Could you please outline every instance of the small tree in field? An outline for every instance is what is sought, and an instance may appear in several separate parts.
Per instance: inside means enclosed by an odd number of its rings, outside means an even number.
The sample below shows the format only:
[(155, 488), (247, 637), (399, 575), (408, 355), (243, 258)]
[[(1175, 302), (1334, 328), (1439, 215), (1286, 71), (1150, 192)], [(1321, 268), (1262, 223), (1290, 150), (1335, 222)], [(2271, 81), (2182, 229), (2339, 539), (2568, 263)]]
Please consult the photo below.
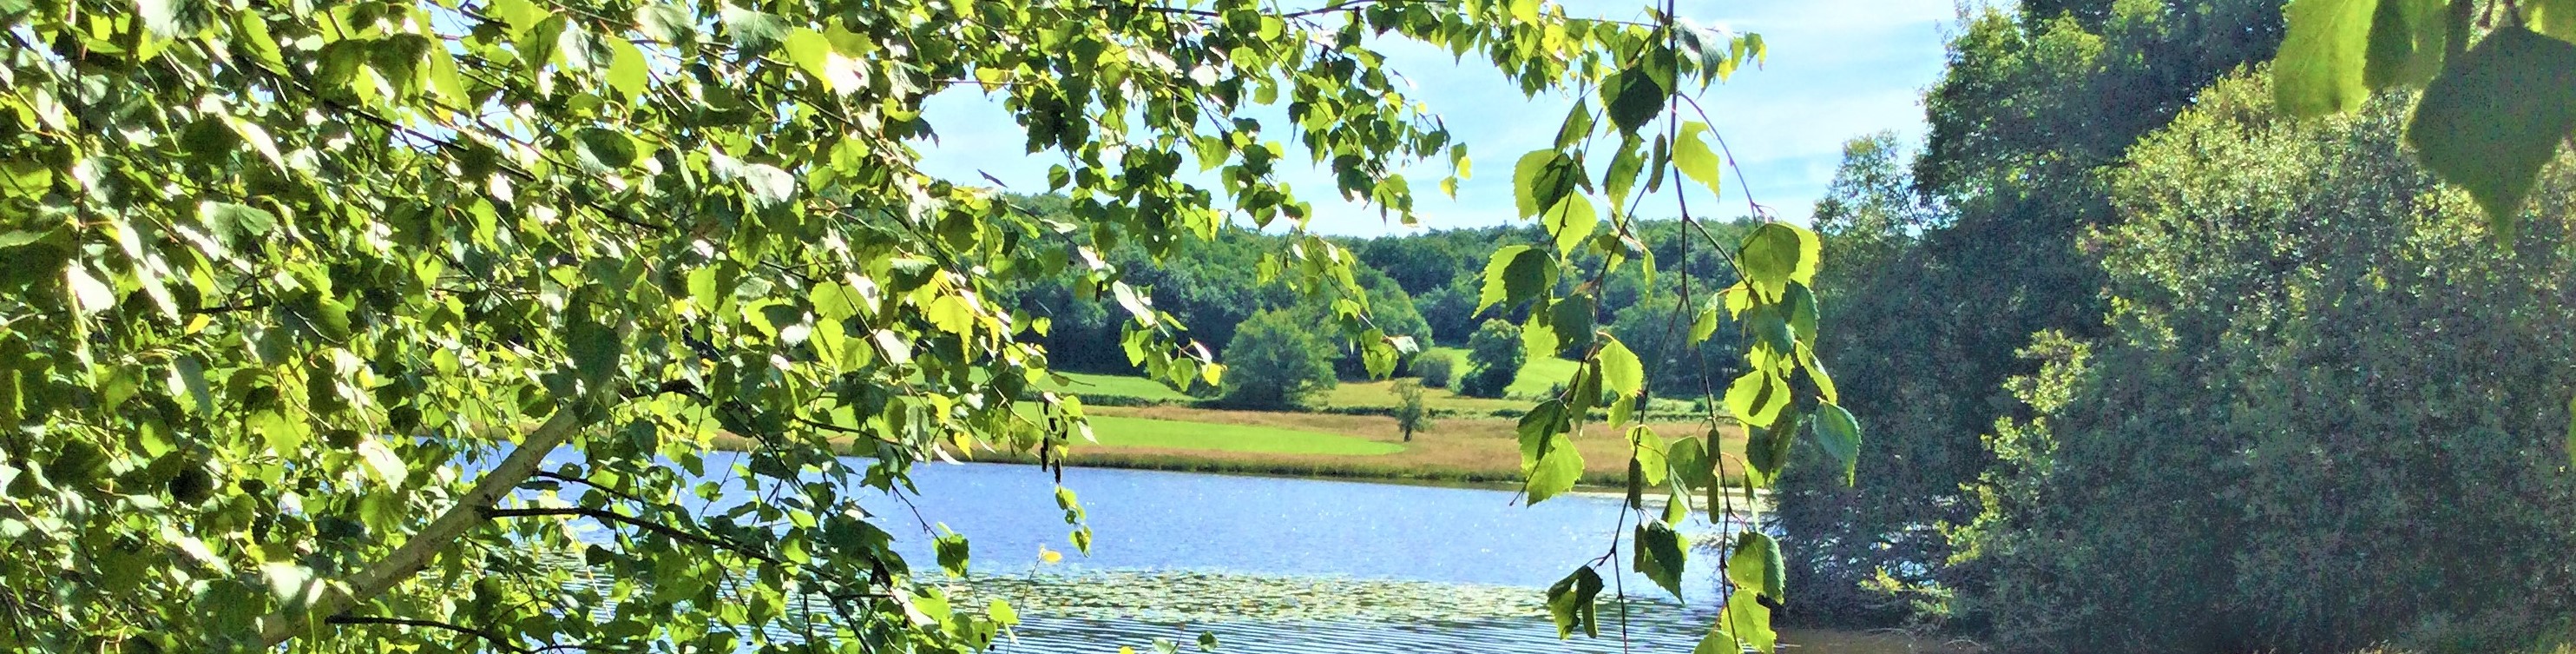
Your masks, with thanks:
[(1469, 369), (1458, 385), (1459, 394), (1470, 396), (1493, 398), (1502, 396), (1524, 363), (1526, 355), (1524, 351), (1519, 328), (1511, 323), (1497, 319), (1488, 321), (1469, 339)]
[(1240, 325), (1222, 354), (1227, 367), (1223, 399), (1229, 404), (1246, 407), (1278, 408), (1298, 405), (1315, 392), (1333, 387), (1336, 381), (1333, 365), (1336, 350), (1287, 311), (1258, 312)]
[(1400, 380), (1394, 383), (1394, 388), (1400, 400), (1394, 416), (1403, 435), (1403, 440), (1409, 442), (1416, 431), (1427, 430), (1430, 424), (1429, 414), (1425, 404), (1425, 394), (1422, 384), (1416, 380)]

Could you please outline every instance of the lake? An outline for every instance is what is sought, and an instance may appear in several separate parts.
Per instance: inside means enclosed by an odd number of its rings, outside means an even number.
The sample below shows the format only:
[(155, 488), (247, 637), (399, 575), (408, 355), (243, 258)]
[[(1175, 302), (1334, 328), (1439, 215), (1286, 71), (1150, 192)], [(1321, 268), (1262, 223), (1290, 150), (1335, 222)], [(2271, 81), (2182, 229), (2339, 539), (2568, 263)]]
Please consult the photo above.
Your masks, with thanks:
[[(902, 537), (905, 556), (930, 561), (929, 539), (910, 514), (969, 536), (976, 579), (954, 584), (966, 596), (1003, 596), (1019, 607), (1024, 623), (1005, 652), (1113, 652), (1118, 644), (1149, 652), (1152, 637), (1190, 644), (1201, 631), (1218, 636), (1222, 652), (1313, 654), (1352, 652), (1620, 652), (1618, 638), (1558, 640), (1543, 606), (1544, 587), (1604, 553), (1626, 529), (1617, 497), (1573, 494), (1526, 506), (1510, 491), (1328, 480), (1085, 468), (1065, 469), (1063, 484), (1078, 493), (1095, 536), (1089, 557), (1072, 552), (1050, 475), (1030, 465), (919, 465), (910, 504), (880, 495), (861, 502)], [(1628, 645), (1648, 651), (1689, 651), (1717, 606), (1675, 606), (1665, 592), (1633, 572), (1616, 582), (1632, 597), (1667, 600), (1639, 604), (1629, 618)], [(1713, 566), (1694, 573), (1684, 590), (1695, 603), (1717, 593)], [(1042, 563), (1040, 546), (1064, 553), (1061, 564)]]
[[(971, 539), (978, 572), (1027, 571), (1038, 565), (1039, 546), (1065, 552), (1065, 568), (1193, 570), (1278, 575), (1322, 575), (1542, 588), (1607, 551), (1615, 534), (1625, 534), (1616, 497), (1565, 495), (1526, 507), (1509, 491), (1310, 479), (1110, 469), (1068, 468), (1063, 483), (1078, 494), (1096, 538), (1089, 558), (1072, 553), (1050, 475), (1030, 466), (991, 464), (916, 466), (914, 480), (922, 492), (912, 499), (923, 519), (946, 525)], [(908, 538), (907, 556), (929, 557), (928, 543), (903, 504), (881, 497), (861, 501), (874, 514), (888, 517), (886, 528)], [(1631, 591), (1658, 590), (1641, 575), (1624, 580)], [(1713, 577), (1685, 592), (1714, 594)]]
[[(994, 598), (1010, 600), (1022, 619), (998, 650), (1039, 654), (1114, 654), (1122, 645), (1150, 654), (1158, 638), (1191, 652), (1200, 633), (1216, 636), (1220, 654), (1539, 653), (1689, 652), (1718, 613), (1716, 568), (1707, 552), (1693, 551), (1683, 603), (1639, 575), (1625, 573), (1603, 592), (1603, 637), (1559, 640), (1544, 607), (1544, 587), (1604, 553), (1627, 529), (1617, 497), (1592, 494), (1560, 496), (1530, 507), (1508, 490), (1114, 469), (1066, 468), (1062, 483), (1078, 494), (1095, 537), (1089, 557), (1075, 551), (1056, 501), (1054, 476), (1034, 466), (993, 464), (923, 464), (912, 472), (919, 494), (863, 496), (859, 501), (930, 583), (942, 584), (966, 607)], [(1784, 630), (1783, 641), (1806, 646), (1795, 651), (1888, 654), (1936, 649), (1889, 635)], [(947, 580), (932, 567), (931, 535), (922, 524), (946, 525), (972, 542), (970, 576)], [(1682, 527), (1687, 534), (1719, 534), (1702, 515)], [(728, 455), (709, 456), (710, 471), (729, 467)], [(1062, 554), (1060, 563), (1043, 562), (1040, 547)], [(1622, 568), (1629, 551), (1620, 537)], [(1623, 591), (1630, 603), (1609, 602)]]

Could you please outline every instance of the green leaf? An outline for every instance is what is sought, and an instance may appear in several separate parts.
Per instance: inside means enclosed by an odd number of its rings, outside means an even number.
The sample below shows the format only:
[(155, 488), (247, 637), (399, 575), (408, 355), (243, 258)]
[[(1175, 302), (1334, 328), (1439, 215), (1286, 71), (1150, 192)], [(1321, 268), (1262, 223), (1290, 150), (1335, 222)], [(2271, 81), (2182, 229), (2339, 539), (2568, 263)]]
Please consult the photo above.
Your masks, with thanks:
[(1565, 404), (1556, 400), (1549, 400), (1535, 407), (1520, 420), (1517, 429), (1520, 442), (1528, 503), (1535, 504), (1571, 489), (1583, 473), (1583, 460), (1566, 433), (1569, 418)]
[(1574, 160), (1553, 149), (1541, 149), (1525, 154), (1515, 165), (1514, 186), (1516, 206), (1522, 218), (1538, 217), (1542, 210), (1554, 209), (1565, 197), (1575, 194), (1577, 188), (1585, 185), (1581, 169)]
[(1684, 123), (1672, 148), (1672, 162), (1681, 174), (1703, 184), (1714, 194), (1722, 193), (1721, 159), (1700, 135), (1710, 132), (1709, 126), (1696, 120)]
[(1714, 335), (1719, 325), (1718, 299), (1712, 299), (1708, 306), (1702, 308), (1694, 317), (1690, 329), (1690, 340), (1694, 343), (1706, 341)]
[(2369, 98), (2365, 72), (2377, 0), (2293, 0), (2284, 11), (2288, 31), (2273, 69), (2275, 99), (2280, 108), (2293, 116), (2312, 117), (2354, 110)]
[(1670, 470), (1666, 443), (1655, 435), (1651, 429), (1641, 424), (1627, 427), (1626, 434), (1632, 445), (1633, 455), (1638, 465), (1638, 475), (1645, 485), (1661, 485), (1669, 478)]
[(1805, 284), (1792, 282), (1786, 286), (1782, 301), (1788, 314), (1785, 326), (1791, 329), (1795, 339), (1813, 342), (1818, 330), (1818, 305), (1814, 295)]
[(695, 31), (694, 21), (679, 5), (654, 2), (639, 5), (635, 10), (634, 16), (638, 30), (649, 39), (659, 43), (677, 45), (694, 41)]
[(2576, 465), (2576, 398), (2572, 398), (2569, 404), (2570, 422), (2566, 436), (2568, 453), (2570, 457), (2571, 465)]
[(1554, 269), (1543, 252), (1524, 245), (1498, 247), (1485, 269), (1476, 314), (1483, 314), (1488, 308), (1498, 305), (1515, 306), (1546, 290)]
[(1713, 624), (1693, 648), (1690, 654), (1742, 654), (1743, 648), (1732, 633), (1722, 628), (1727, 618), (1721, 617), (1718, 624)]
[(1714, 465), (1699, 439), (1685, 436), (1673, 439), (1667, 443), (1664, 456), (1670, 470), (1672, 479), (1686, 489), (1692, 487), (1706, 487), (1715, 484)]
[(1637, 526), (1632, 539), (1633, 567), (1673, 595), (1677, 600), (1682, 599), (1682, 583), (1687, 551), (1680, 537), (1669, 525), (1662, 522), (1644, 521)]
[(1664, 86), (1660, 77), (1640, 68), (1630, 68), (1619, 73), (1604, 83), (1604, 97), (1607, 111), (1613, 123), (1626, 133), (1634, 133), (1654, 119), (1664, 108), (1670, 93)]
[(931, 303), (925, 310), (925, 314), (932, 324), (942, 331), (963, 336), (971, 333), (974, 322), (973, 311), (959, 295), (942, 295)]
[(1603, 584), (1599, 574), (1587, 566), (1578, 569), (1550, 587), (1547, 592), (1547, 603), (1550, 614), (1558, 629), (1561, 640), (1568, 638), (1579, 627), (1590, 637), (1599, 637), (1596, 600)]
[(585, 166), (596, 172), (614, 171), (625, 168), (633, 163), (638, 155), (636, 143), (631, 137), (619, 131), (601, 128), (586, 128), (577, 132), (577, 150)]
[(1539, 176), (1558, 155), (1555, 150), (1534, 150), (1526, 154), (1517, 161), (1514, 168), (1514, 187), (1516, 207), (1520, 217), (1526, 218), (1536, 216), (1544, 206), (1540, 204), (1534, 191)]
[(626, 348), (614, 326), (595, 319), (592, 308), (586, 303), (577, 303), (567, 317), (567, 330), (564, 342), (575, 372), (593, 393), (603, 391), (606, 384), (617, 375), (620, 365), (619, 360)]
[(1769, 607), (1762, 605), (1750, 589), (1738, 589), (1727, 601), (1724, 621), (1736, 642), (1734, 652), (1752, 651), (1764, 654), (1772, 654), (1776, 651), (1777, 635), (1771, 624)]
[(1845, 409), (1828, 401), (1819, 405), (1813, 430), (1822, 449), (1840, 463), (1845, 473), (1845, 483), (1850, 486), (1855, 481), (1857, 458), (1861, 444), (1861, 430), (1855, 418)]
[(2423, 85), (2439, 72), (2447, 41), (2448, 28), (2444, 0), (2377, 0), (2371, 27), (2364, 81), (2370, 89)]
[(1553, 235), (1555, 244), (1560, 253), (1569, 254), (1595, 231), (1599, 220), (1592, 203), (1581, 194), (1569, 194), (1560, 199), (1545, 215), (1543, 223), (1547, 231)]
[(1765, 370), (1751, 370), (1731, 381), (1724, 398), (1725, 405), (1733, 417), (1749, 426), (1766, 426), (1772, 424), (1789, 403), (1790, 390), (1784, 380)]
[(1217, 649), (1219, 643), (1215, 635), (1211, 632), (1201, 632), (1197, 639), (1197, 646), (1200, 651), (1205, 652), (1211, 652)]
[(1756, 228), (1743, 247), (1741, 259), (1746, 279), (1777, 289), (1792, 281), (1803, 283), (1811, 282), (1821, 258), (1821, 242), (1811, 230), (1785, 223), (1771, 222)]
[(1146, 302), (1143, 296), (1132, 286), (1123, 282), (1112, 282), (1112, 293), (1117, 303), (1141, 324), (1148, 327), (1155, 326), (1157, 315)]
[(939, 565), (946, 573), (952, 576), (962, 577), (967, 574), (969, 558), (969, 544), (967, 538), (950, 530), (943, 524), (938, 526), (941, 534), (934, 539), (935, 555)]
[(2524, 25), (2534, 29), (2543, 35), (2567, 41), (2576, 42), (2576, 0), (2525, 0), (2519, 4), (2524, 13)]
[(1742, 590), (1754, 591), (1775, 601), (1785, 601), (1785, 563), (1777, 543), (1769, 536), (1757, 531), (1741, 531), (1728, 561), (1727, 580)]
[(721, 21), (729, 37), (744, 56), (758, 56), (778, 47), (787, 35), (788, 25), (776, 15), (727, 5), (720, 12)]
[(1768, 425), (1750, 429), (1745, 448), (1745, 459), (1752, 484), (1757, 487), (1770, 487), (1776, 482), (1788, 462), (1798, 427), (1805, 417), (1794, 410), (1788, 411)]
[(647, 90), (650, 78), (646, 60), (640, 49), (633, 44), (621, 39), (607, 39), (606, 43), (611, 55), (607, 78), (608, 85), (631, 104), (640, 99)]
[(2464, 187), (2488, 215), (2491, 236), (2499, 243), (2511, 242), (2522, 203), (2541, 172), (2576, 125), (2576, 45), (2509, 25), (2493, 32), (2453, 64), (2426, 89), (2408, 130), (2408, 140), (2420, 150), (2424, 165), (2445, 181)]
[(1579, 346), (1587, 347), (1596, 329), (1596, 302), (1590, 294), (1577, 294), (1555, 300), (1550, 307), (1546, 321), (1532, 320), (1532, 329), (1525, 329), (1525, 334), (1531, 334), (1532, 352), (1543, 356)]
[(1637, 356), (1616, 338), (1607, 338), (1598, 356), (1603, 374), (1603, 385), (1622, 397), (1632, 397), (1644, 390), (1644, 374), (1641, 363)]
[(76, 261), (65, 270), (65, 277), (79, 312), (86, 315), (101, 312), (113, 307), (116, 302), (116, 294), (114, 289), (91, 274), (84, 265)]

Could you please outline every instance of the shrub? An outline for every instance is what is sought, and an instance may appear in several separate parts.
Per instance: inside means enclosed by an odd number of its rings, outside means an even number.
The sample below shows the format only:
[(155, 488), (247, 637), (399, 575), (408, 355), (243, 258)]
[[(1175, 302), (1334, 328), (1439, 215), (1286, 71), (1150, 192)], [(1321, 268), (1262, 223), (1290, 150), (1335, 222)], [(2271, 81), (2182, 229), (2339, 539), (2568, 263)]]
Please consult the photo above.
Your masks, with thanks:
[(1454, 372), (1455, 362), (1451, 355), (1443, 352), (1421, 354), (1413, 363), (1413, 368), (1423, 386), (1434, 388), (1446, 388), (1450, 385)]
[(1226, 405), (1255, 408), (1284, 408), (1298, 405), (1314, 393), (1332, 387), (1336, 381), (1333, 364), (1335, 349), (1307, 329), (1290, 312), (1273, 310), (1257, 313), (1239, 325), (1222, 354), (1227, 367), (1222, 398)]
[(1458, 384), (1459, 393), (1466, 396), (1492, 398), (1502, 397), (1524, 363), (1526, 357), (1519, 328), (1511, 323), (1491, 318), (1469, 340), (1469, 372)]

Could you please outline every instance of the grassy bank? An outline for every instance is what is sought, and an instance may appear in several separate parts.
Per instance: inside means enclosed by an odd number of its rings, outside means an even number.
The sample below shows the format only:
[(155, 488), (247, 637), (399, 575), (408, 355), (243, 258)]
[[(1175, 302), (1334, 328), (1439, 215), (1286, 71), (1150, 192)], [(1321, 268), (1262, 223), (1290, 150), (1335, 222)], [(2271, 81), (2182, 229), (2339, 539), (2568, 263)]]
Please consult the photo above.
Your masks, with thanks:
[[(1392, 419), (1380, 416), (1216, 410), (1165, 406), (1132, 408), (1096, 407), (1090, 409), (1096, 442), (1075, 442), (1065, 460), (1075, 466), (1225, 473), (1469, 483), (1517, 483), (1521, 478), (1516, 421), (1499, 418), (1439, 419), (1407, 443)], [(1625, 439), (1596, 426), (1573, 439), (1586, 464), (1585, 485), (1623, 484), (1629, 447)], [(1665, 437), (1704, 434), (1701, 424), (1676, 422), (1651, 425)], [(989, 462), (1034, 462), (1034, 456), (979, 450), (964, 458)], [(1741, 454), (1744, 434), (1730, 427), (1723, 438), (1727, 453)], [(720, 446), (741, 447), (742, 440), (720, 438)]]

